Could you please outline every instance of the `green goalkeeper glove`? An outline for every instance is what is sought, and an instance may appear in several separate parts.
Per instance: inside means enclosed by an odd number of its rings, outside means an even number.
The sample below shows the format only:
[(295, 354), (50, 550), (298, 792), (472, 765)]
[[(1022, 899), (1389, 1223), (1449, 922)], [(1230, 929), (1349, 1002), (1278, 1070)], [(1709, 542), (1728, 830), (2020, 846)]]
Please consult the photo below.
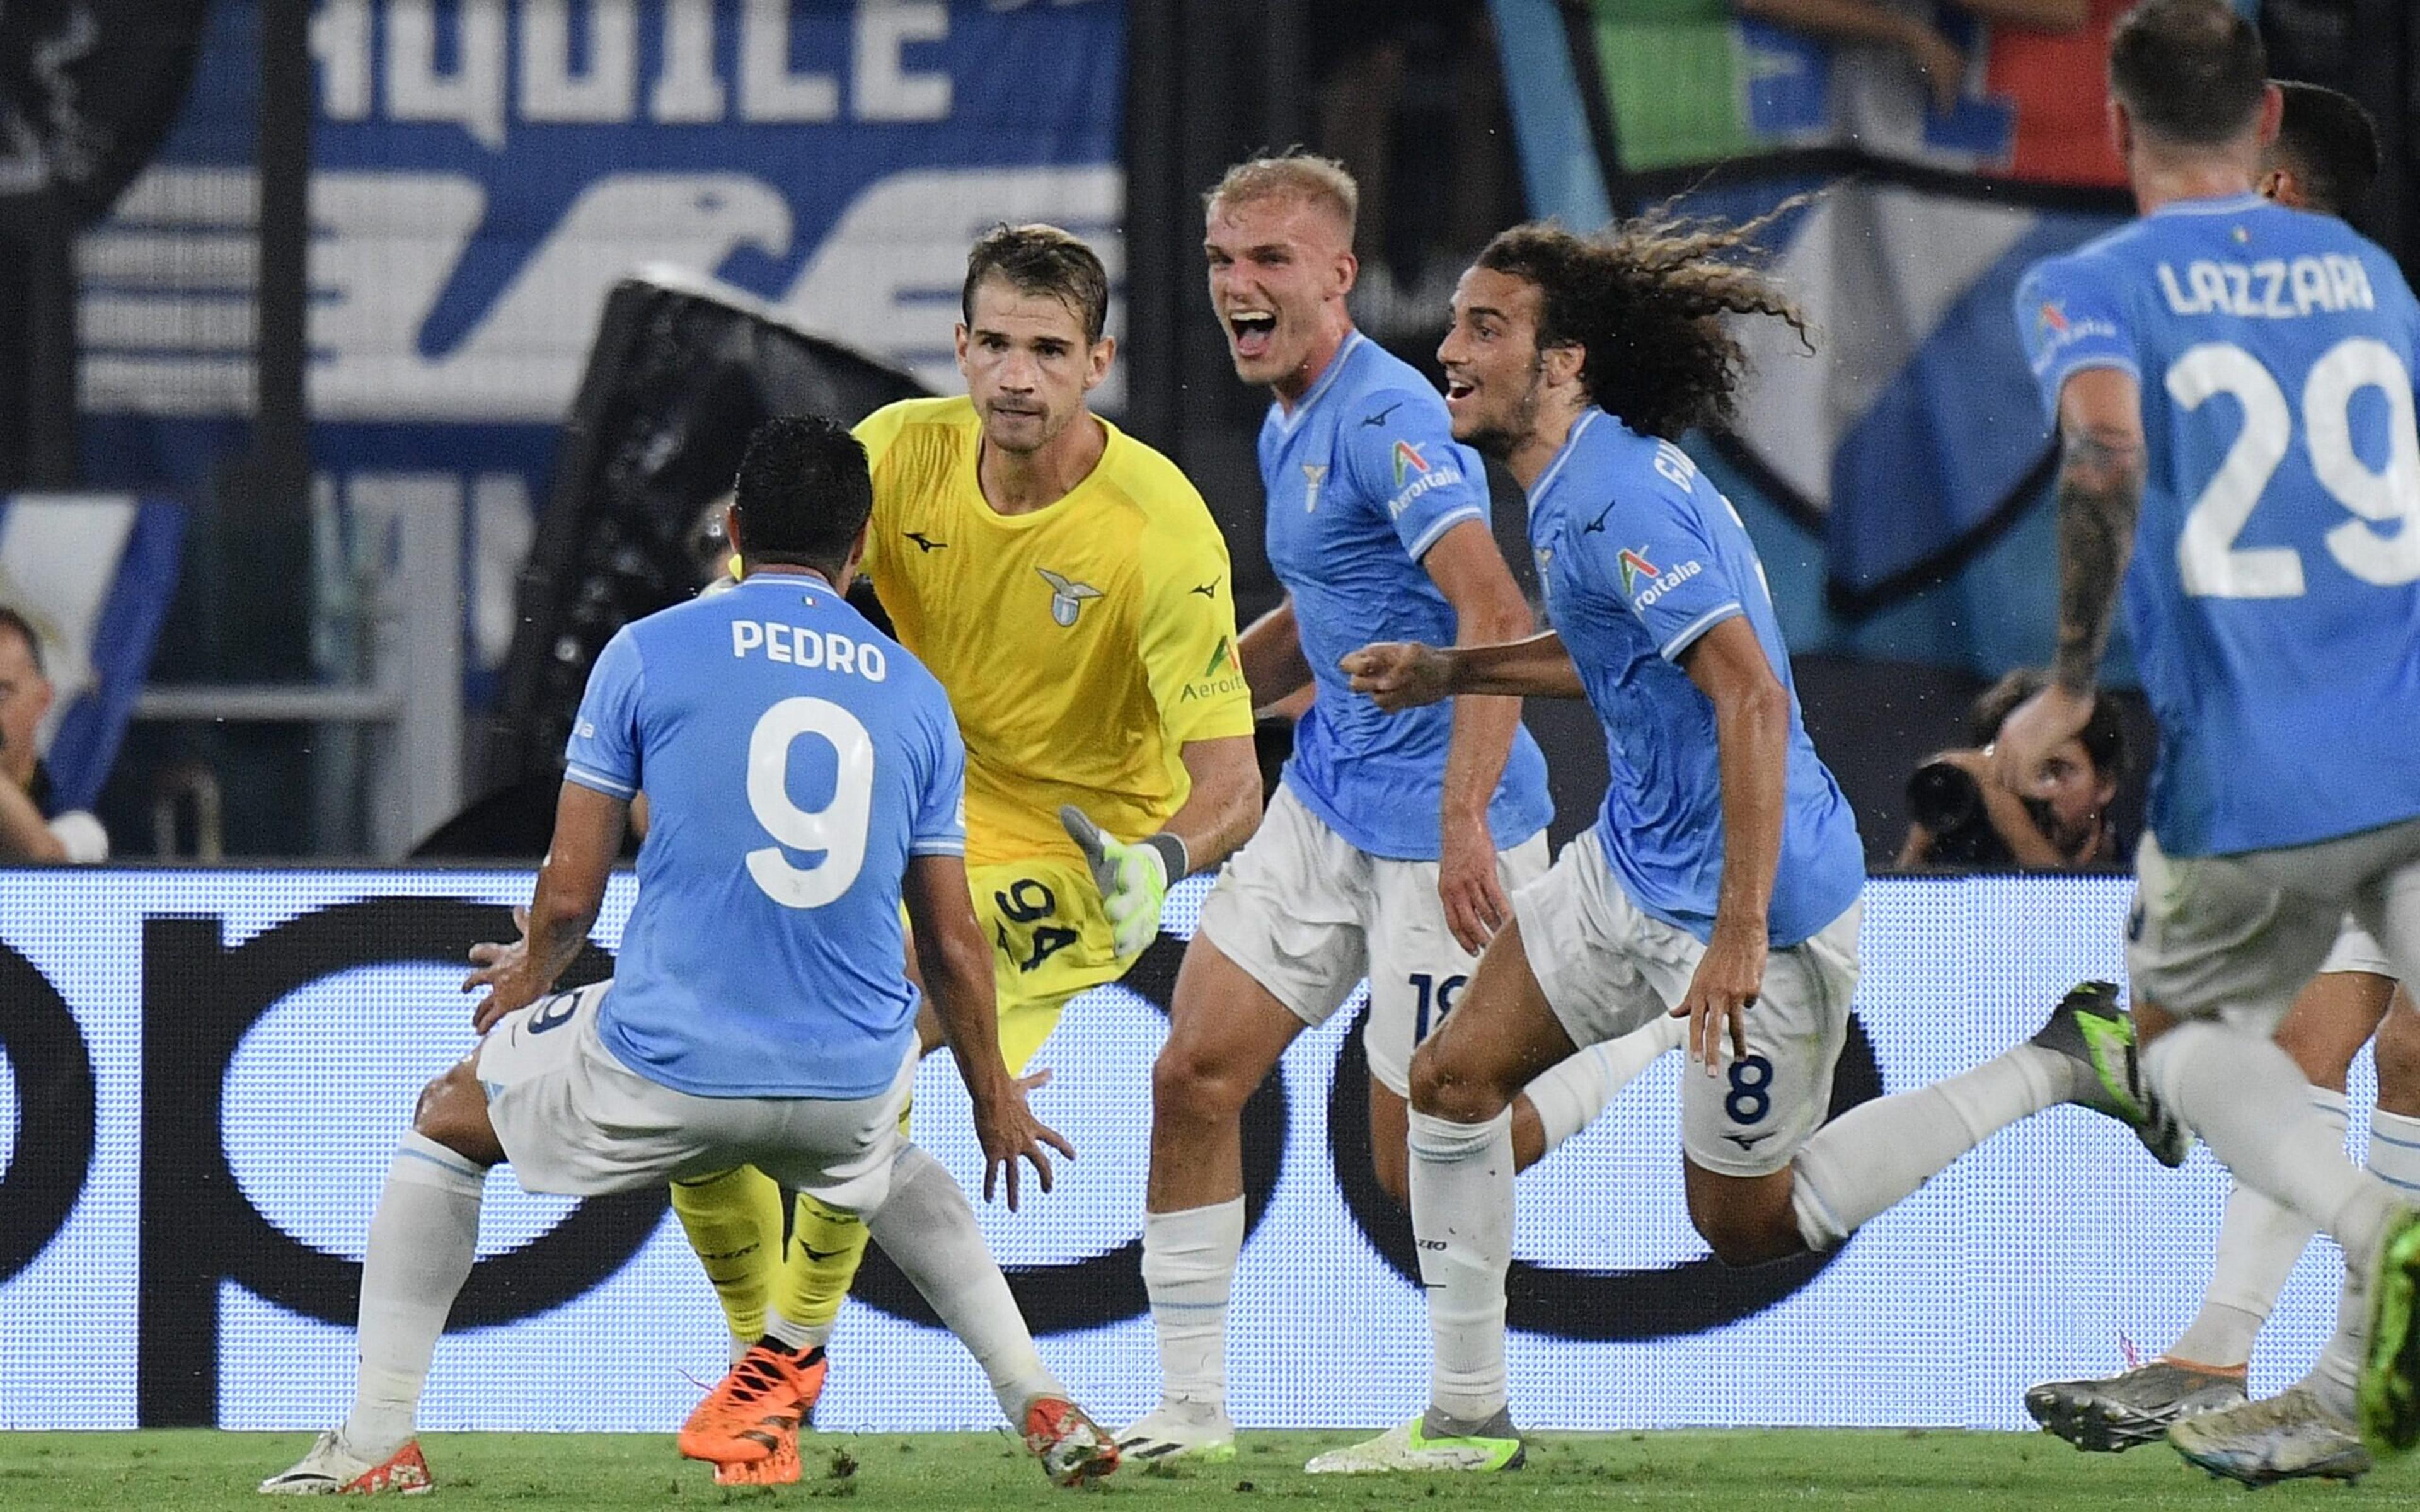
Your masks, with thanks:
[(1140, 953), (1158, 933), (1159, 918), (1170, 882), (1189, 872), (1189, 856), (1182, 840), (1165, 830), (1130, 844), (1107, 834), (1085, 812), (1070, 804), (1059, 810), (1063, 827), (1083, 852), (1113, 930), (1114, 949), (1121, 959)]

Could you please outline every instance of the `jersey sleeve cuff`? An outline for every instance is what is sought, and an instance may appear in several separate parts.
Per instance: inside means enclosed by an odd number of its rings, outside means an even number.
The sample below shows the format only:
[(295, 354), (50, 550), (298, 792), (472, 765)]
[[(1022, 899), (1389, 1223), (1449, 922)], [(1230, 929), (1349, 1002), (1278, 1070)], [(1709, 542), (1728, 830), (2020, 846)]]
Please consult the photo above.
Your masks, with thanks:
[(1744, 612), (1741, 603), (1732, 600), (1708, 610), (1690, 622), (1667, 640), (1660, 651), (1665, 659), (1675, 661), (1698, 639), (1716, 625)]
[(1465, 520), (1482, 520), (1482, 514), (1476, 506), (1465, 506), (1432, 522), (1407, 548), (1408, 554), (1416, 561), (1423, 557), (1445, 532)]
[(628, 799), (635, 797), (638, 790), (634, 785), (592, 768), (576, 764), (566, 765), (566, 779), (582, 786), (616, 798)]
[(909, 854), (917, 856), (964, 856), (967, 842), (961, 837), (937, 838), (913, 840), (909, 846)]
[(2046, 407), (2055, 421), (2056, 414), (2059, 396), (2067, 380), (2080, 372), (2097, 369), (2109, 369), (2122, 372), (2140, 381), (2140, 368), (2133, 359), (2115, 352), (2083, 352), (2064, 360), (2042, 378), (2042, 391)]

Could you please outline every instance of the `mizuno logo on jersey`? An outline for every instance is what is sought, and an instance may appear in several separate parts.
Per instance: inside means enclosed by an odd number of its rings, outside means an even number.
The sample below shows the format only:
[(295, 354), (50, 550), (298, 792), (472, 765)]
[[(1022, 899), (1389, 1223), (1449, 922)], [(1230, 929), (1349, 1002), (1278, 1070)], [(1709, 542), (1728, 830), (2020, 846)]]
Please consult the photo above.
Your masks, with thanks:
[(1306, 481), (1306, 513), (1315, 512), (1319, 493), (1329, 467), (1324, 464), (1306, 464), (1300, 466)]
[(2246, 318), (2296, 318), (2315, 314), (2376, 309), (2375, 295), (2361, 262), (2348, 255), (2331, 254), (2267, 259), (2250, 264), (2196, 259), (2186, 266), (2182, 279), (2168, 262), (2158, 265), (2157, 273), (2164, 296), (2172, 313), (2185, 316), (2218, 314)]
[(1047, 583), (1052, 591), (1050, 609), (1054, 622), (1063, 627), (1072, 627), (1077, 624), (1080, 609), (1084, 602), (1103, 596), (1102, 591), (1091, 585), (1065, 578), (1047, 569), (1037, 566), (1036, 571)]
[(917, 545), (920, 548), (920, 554), (924, 554), (936, 549), (946, 548), (949, 543), (933, 540), (920, 532), (910, 531), (902, 532), (906, 538)]
[(1408, 473), (1427, 474), (1432, 467), (1421, 455), (1419, 445), (1406, 440), (1399, 440), (1393, 445), (1391, 456), (1394, 486), (1401, 489)]
[(1365, 426), (1375, 426), (1382, 425), (1392, 412), (1401, 407), (1401, 400), (1374, 413), (1361, 418), (1360, 424)]

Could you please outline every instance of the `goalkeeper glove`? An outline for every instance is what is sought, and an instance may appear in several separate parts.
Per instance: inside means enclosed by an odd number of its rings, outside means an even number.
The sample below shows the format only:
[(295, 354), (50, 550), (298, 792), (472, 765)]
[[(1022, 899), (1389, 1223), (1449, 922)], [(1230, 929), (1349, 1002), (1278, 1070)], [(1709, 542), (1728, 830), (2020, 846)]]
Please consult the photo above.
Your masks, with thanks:
[(1115, 951), (1121, 959), (1140, 953), (1158, 933), (1159, 917), (1170, 882), (1189, 872), (1189, 856), (1180, 838), (1163, 831), (1131, 844), (1107, 834), (1081, 810), (1067, 804), (1059, 810), (1063, 825), (1083, 853), (1112, 927)]

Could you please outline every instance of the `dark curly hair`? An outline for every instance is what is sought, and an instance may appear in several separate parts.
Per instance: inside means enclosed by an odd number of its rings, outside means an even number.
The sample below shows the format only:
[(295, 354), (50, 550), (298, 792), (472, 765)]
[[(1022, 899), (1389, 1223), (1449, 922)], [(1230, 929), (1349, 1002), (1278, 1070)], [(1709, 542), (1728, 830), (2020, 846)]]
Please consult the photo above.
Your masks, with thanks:
[(1745, 358), (1725, 317), (1736, 315), (1771, 316), (1786, 321), (1812, 351), (1808, 321), (1796, 305), (1758, 268), (1757, 235), (1814, 197), (1801, 194), (1747, 222), (1735, 224), (1680, 216), (1669, 205), (1621, 224), (1601, 237), (1584, 238), (1552, 222), (1521, 224), (1496, 236), (1478, 256), (1477, 266), (1529, 282), (1543, 293), (1538, 347), (1575, 345), (1585, 349), (1581, 383), (1593, 402), (1639, 432), (1675, 440), (1691, 428), (1727, 424), (1732, 418)]

